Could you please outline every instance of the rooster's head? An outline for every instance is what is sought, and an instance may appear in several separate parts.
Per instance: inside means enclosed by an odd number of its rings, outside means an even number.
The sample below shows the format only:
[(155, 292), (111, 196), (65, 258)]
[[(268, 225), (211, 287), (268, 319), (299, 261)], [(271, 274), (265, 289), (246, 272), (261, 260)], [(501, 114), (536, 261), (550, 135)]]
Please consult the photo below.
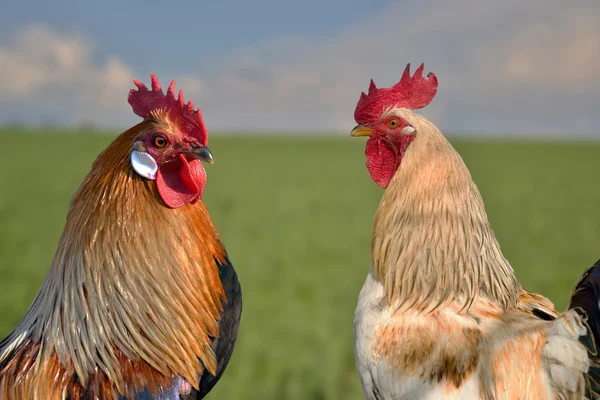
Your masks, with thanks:
[(200, 109), (195, 110), (191, 100), (185, 105), (182, 90), (180, 90), (177, 99), (174, 92), (175, 81), (171, 81), (165, 96), (156, 75), (151, 74), (152, 87), (150, 91), (141, 81), (133, 80), (138, 90), (132, 89), (129, 94), (128, 100), (135, 113), (145, 119), (146, 127), (137, 137), (131, 149), (131, 165), (134, 171), (144, 179), (156, 180), (157, 191), (166, 207), (176, 208), (188, 203), (194, 203), (201, 198), (206, 181), (206, 174), (201, 161), (213, 163), (212, 155), (207, 146), (208, 136)]
[(411, 78), (410, 73), (410, 63), (405, 69), (400, 81), (390, 88), (377, 88), (372, 80), (367, 94), (362, 93), (355, 110), (355, 119), (358, 124), (352, 131), (351, 136), (369, 136), (366, 147), (367, 167), (372, 179), (380, 186), (386, 188), (392, 179), (402, 160), (403, 155), (413, 140), (419, 133), (415, 123), (410, 119), (415, 114), (406, 111), (425, 107), (431, 102), (436, 93), (438, 84), (436, 76), (432, 73), (423, 78), (424, 65), (422, 63)]

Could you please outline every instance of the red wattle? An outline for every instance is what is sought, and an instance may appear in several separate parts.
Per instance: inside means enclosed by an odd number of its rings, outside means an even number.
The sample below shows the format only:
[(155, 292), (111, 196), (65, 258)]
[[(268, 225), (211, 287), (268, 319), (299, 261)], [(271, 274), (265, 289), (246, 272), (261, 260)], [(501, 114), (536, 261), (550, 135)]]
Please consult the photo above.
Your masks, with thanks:
[(386, 188), (393, 177), (398, 167), (400, 161), (396, 149), (379, 135), (377, 134), (373, 134), (366, 143), (365, 153), (367, 158), (366, 165), (370, 175), (377, 185), (383, 188)]
[(204, 168), (199, 160), (193, 160), (189, 163), (183, 155), (179, 155), (177, 159), (169, 163), (165, 164), (158, 169), (156, 180), (158, 192), (164, 204), (170, 208), (177, 208), (187, 203), (194, 203), (201, 198), (206, 181), (206, 174)]

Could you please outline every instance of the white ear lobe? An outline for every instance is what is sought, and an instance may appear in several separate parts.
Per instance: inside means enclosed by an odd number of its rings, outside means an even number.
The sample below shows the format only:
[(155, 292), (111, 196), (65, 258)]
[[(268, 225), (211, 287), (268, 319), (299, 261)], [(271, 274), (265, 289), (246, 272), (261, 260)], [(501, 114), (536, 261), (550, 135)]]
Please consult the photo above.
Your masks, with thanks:
[(404, 135), (408, 135), (413, 133), (417, 131), (415, 129), (413, 126), (409, 125), (408, 125), (402, 129), (401, 134)]
[(131, 154), (131, 164), (136, 173), (145, 178), (152, 180), (156, 180), (156, 173), (158, 169), (158, 165), (152, 156), (148, 153), (135, 150), (133, 150)]

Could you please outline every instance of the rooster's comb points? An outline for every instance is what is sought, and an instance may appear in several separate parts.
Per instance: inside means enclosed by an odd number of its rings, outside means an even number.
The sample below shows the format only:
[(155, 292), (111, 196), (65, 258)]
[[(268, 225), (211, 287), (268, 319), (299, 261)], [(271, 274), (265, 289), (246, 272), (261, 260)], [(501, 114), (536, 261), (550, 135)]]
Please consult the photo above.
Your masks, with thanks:
[(438, 83), (437, 78), (434, 73), (430, 72), (426, 77), (423, 77), (424, 66), (423, 62), (417, 69), (411, 78), (410, 73), (410, 62), (406, 67), (399, 82), (390, 88), (382, 88), (378, 89), (372, 79), (369, 86), (368, 94), (362, 92), (355, 110), (355, 119), (357, 123), (368, 123), (375, 122), (380, 116), (383, 111), (391, 107), (399, 107), (413, 109), (423, 108), (431, 102), (437, 91)]
[(184, 101), (183, 90), (180, 89), (176, 100), (174, 95), (175, 85), (175, 80), (171, 81), (165, 96), (162, 90), (159, 81), (155, 75), (151, 73), (151, 90), (147, 88), (144, 84), (136, 79), (133, 82), (137, 89), (131, 89), (128, 96), (128, 101), (132, 108), (135, 114), (143, 118), (148, 117), (152, 111), (159, 109), (165, 109), (169, 115), (170, 119), (182, 133), (197, 138), (202, 145), (206, 145), (207, 139), (207, 134), (200, 109), (195, 110), (192, 100), (186, 105)]

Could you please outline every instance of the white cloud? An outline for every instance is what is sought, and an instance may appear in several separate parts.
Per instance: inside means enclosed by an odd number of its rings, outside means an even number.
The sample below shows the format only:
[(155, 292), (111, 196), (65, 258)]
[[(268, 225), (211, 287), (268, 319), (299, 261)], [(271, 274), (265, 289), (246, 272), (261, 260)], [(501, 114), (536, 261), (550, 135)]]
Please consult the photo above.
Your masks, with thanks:
[(46, 107), (50, 114), (54, 112), (70, 116), (68, 121), (75, 122), (86, 120), (102, 123), (111, 118), (100, 113), (105, 112), (126, 111), (128, 106), (124, 101), (127, 89), (131, 84), (133, 74), (130, 68), (122, 61), (117, 58), (109, 58), (103, 65), (97, 66), (93, 60), (93, 45), (78, 34), (61, 34), (42, 25), (35, 25), (27, 28), (15, 37), (12, 42), (0, 47), (0, 63), (2, 70), (0, 77), (0, 103), (20, 103), (28, 107)]
[[(198, 95), (209, 122), (216, 125), (224, 121), (237, 128), (252, 127), (303, 129), (349, 129), (353, 123), (352, 113), (361, 90), (365, 90), (372, 76), (379, 86), (389, 86), (397, 81), (405, 64), (412, 61), (414, 68), (423, 60), (427, 70), (435, 71), (440, 80), (439, 94), (432, 104), (422, 112), (443, 126), (457, 130), (487, 131), (558, 132), (574, 128), (586, 133), (600, 133), (600, 117), (590, 117), (599, 104), (600, 76), (596, 73), (600, 60), (600, 10), (593, 0), (570, 4), (559, 0), (521, 2), (516, 0), (501, 2), (482, 2), (478, 0), (460, 0), (452, 2), (428, 1), (429, 8), (407, 15), (405, 5), (397, 4), (364, 21), (354, 21), (336, 37), (305, 40), (284, 38), (255, 47), (227, 61), (228, 68), (207, 80)], [(554, 111), (560, 106), (560, 115)]]
[[(599, 134), (600, 77), (596, 71), (600, 62), (600, 11), (595, 0), (580, 0), (570, 3), (559, 0), (484, 2), (477, 0), (431, 0), (409, 9), (399, 3), (361, 21), (351, 21), (336, 35), (328, 37), (279, 37), (217, 60), (218, 68), (213, 74), (175, 76), (186, 97), (201, 106), (209, 129), (290, 130), (348, 130), (353, 124), (353, 110), (361, 91), (366, 89), (370, 78), (374, 78), (378, 86), (390, 86), (398, 80), (407, 61), (415, 67), (421, 62), (438, 75), (440, 86), (436, 100), (422, 112), (443, 128), (458, 131), (552, 133), (576, 131), (580, 133)], [(74, 115), (72, 121), (87, 119), (99, 123), (135, 121), (125, 100), (133, 76), (148, 83), (148, 77), (135, 74), (124, 60), (127, 55), (109, 57), (98, 65), (94, 60), (94, 45), (77, 34), (62, 34), (41, 26), (27, 28), (12, 44), (0, 45), (0, 63), (4, 72), (0, 76), (0, 103), (23, 102), (42, 104), (51, 109), (63, 108), (61, 115)], [(153, 68), (166, 87), (169, 78)]]

